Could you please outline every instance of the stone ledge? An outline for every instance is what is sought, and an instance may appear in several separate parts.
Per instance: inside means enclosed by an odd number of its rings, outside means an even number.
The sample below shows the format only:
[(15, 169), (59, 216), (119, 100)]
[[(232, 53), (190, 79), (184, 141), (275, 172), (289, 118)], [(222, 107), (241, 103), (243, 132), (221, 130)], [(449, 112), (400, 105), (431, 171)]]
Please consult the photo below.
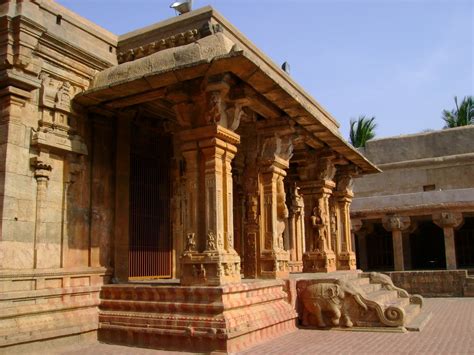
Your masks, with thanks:
[(414, 293), (429, 297), (464, 297), (464, 289), (467, 282), (467, 270), (421, 270), (419, 271), (405, 271), (383, 272), (391, 277), (395, 285), (407, 290), (410, 293)]

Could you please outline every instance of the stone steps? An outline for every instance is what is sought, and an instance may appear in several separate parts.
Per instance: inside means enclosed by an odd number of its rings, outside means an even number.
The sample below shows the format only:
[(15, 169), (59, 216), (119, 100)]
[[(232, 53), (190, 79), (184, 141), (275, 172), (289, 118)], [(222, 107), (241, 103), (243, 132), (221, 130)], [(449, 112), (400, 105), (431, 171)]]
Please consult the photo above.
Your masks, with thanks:
[(367, 294), (367, 298), (378, 303), (384, 303), (382, 304), (390, 303), (397, 299), (398, 296), (397, 291), (391, 291), (383, 289), (378, 289), (378, 290), (371, 293)]
[[(403, 310), (405, 314), (403, 323), (404, 327), (410, 324), (410, 328), (419, 329), (421, 320), (425, 318), (420, 318), (417, 322), (413, 323), (415, 319), (417, 319), (421, 313), (422, 305), (417, 303), (417, 299), (413, 299), (403, 290), (392, 287), (393, 285), (388, 284), (383, 284), (379, 282), (372, 282), (371, 285), (378, 285), (379, 289), (373, 292), (367, 293), (367, 298), (376, 302), (385, 310), (389, 307), (394, 307)], [(370, 281), (370, 276), (365, 275), (361, 278), (365, 278)]]
[(99, 340), (104, 342), (161, 349), (201, 352), (222, 351), (238, 351), (249, 346), (296, 329), (295, 324), (296, 313), (287, 301), (288, 296), (283, 287), (284, 283), (279, 280), (260, 280), (225, 286), (207, 287), (166, 286), (139, 284), (107, 285), (102, 287), (99, 311)]

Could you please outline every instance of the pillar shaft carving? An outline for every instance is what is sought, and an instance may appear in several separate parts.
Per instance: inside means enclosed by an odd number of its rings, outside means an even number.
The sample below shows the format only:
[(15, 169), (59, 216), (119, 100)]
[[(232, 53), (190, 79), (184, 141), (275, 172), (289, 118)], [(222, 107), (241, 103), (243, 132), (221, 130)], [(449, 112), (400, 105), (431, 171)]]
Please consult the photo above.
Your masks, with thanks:
[(262, 216), (261, 227), (263, 240), (261, 244), (260, 265), (260, 276), (269, 278), (282, 277), (287, 277), (289, 273), (288, 263), (289, 261), (289, 253), (284, 248), (283, 235), (287, 223), (288, 213), (284, 183), (284, 179), (286, 175), (286, 170), (289, 166), (289, 161), (292, 155), (293, 147), (290, 137), (288, 136), (282, 138), (275, 134), (273, 137), (267, 137), (263, 139), (260, 158), (258, 162), (259, 166), (262, 193), (261, 200), (263, 201), (261, 212)]
[(461, 226), (463, 222), (463, 218), (462, 213), (442, 212), (433, 215), (433, 222), (441, 228), (443, 229), (445, 245), (446, 266), (448, 270), (452, 270), (457, 268), (456, 252), (455, 241), (455, 229)]
[(254, 130), (252, 135), (250, 131), (246, 135), (246, 142), (242, 145), (246, 148), (245, 155), (245, 165), (243, 186), (246, 197), (245, 206), (246, 213), (245, 216), (245, 228), (244, 237), (245, 241), (244, 248), (245, 251), (244, 274), (246, 278), (257, 278), (259, 274), (259, 267), (258, 263), (260, 252), (260, 208), (259, 203), (260, 195), (259, 191), (258, 170), (257, 160), (258, 152), (258, 140)]
[(303, 254), (305, 250), (304, 202), (303, 197), (300, 193), (300, 188), (293, 183), (289, 192), (290, 194), (289, 198), (290, 202), (288, 225), (288, 249), (290, 253), (290, 265), (291, 271), (302, 271), (302, 266)]
[(43, 215), (46, 209), (46, 196), (48, 183), (52, 169), (52, 164), (49, 157), (49, 154), (44, 153), (40, 153), (40, 155), (31, 159), (31, 164), (37, 184), (36, 204), (35, 221), (35, 228), (33, 258), (33, 268), (42, 267), (43, 263), (41, 259), (41, 256), (38, 252), (42, 243), (45, 243), (46, 237), (46, 227), (44, 223), (44, 217)]
[[(334, 244), (332, 238), (334, 227), (331, 227), (331, 212), (330, 199), (336, 185), (333, 180), (336, 171), (331, 157), (318, 157), (308, 153), (307, 160), (310, 163), (299, 168), (299, 174), (302, 181), (299, 184), (304, 198), (305, 214), (306, 250), (303, 259), (303, 272), (328, 272), (336, 270), (336, 257), (333, 248)], [(332, 218), (333, 225), (335, 222), (333, 214)]]
[(207, 77), (202, 81), (191, 82), (186, 86), (176, 87), (168, 91), (167, 99), (172, 102), (179, 125), (186, 130), (179, 134), (182, 155), (185, 161), (184, 186), (185, 190), (184, 199), (185, 220), (183, 226), (185, 245), (181, 260), (181, 284), (186, 285), (219, 285), (240, 281), (240, 258), (234, 248), (233, 192), (232, 161), (237, 151), (236, 145), (240, 142), (240, 136), (233, 131), (238, 127), (244, 113), (243, 108), (244, 102), (231, 99), (229, 95), (234, 82), (231, 75), (225, 74), (213, 77)]
[(231, 167), (231, 162), (237, 150), (235, 144), (240, 143), (238, 135), (218, 125), (211, 125), (182, 132), (181, 139), (184, 143), (182, 149), (182, 153), (186, 162), (186, 207), (188, 217), (185, 222), (186, 246), (181, 258), (182, 266), (181, 284), (186, 285), (200, 284), (217, 285), (240, 281), (240, 259), (233, 247), (233, 193)]
[(343, 270), (356, 270), (356, 261), (353, 243), (351, 235), (350, 205), (354, 196), (352, 191), (353, 181), (351, 174), (343, 171), (337, 178), (337, 186), (335, 194), (337, 201), (339, 216), (338, 238), (340, 247), (337, 251), (337, 268)]

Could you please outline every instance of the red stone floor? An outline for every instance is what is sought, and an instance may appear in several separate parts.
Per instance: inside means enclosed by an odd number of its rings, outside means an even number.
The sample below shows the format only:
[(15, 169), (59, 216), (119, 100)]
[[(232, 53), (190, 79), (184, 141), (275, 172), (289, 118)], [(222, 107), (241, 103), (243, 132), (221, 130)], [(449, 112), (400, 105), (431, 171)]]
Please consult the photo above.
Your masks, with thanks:
[[(288, 354), (292, 355), (303, 354), (440, 354), (474, 354), (474, 298), (433, 298), (425, 300), (425, 310), (433, 313), (432, 317), (421, 332), (396, 333), (376, 332), (301, 330), (250, 348), (240, 354)], [(50, 354), (75, 354), (79, 355), (114, 354), (183, 354), (174, 352), (160, 351), (102, 344), (91, 344), (82, 346), (78, 343), (75, 347), (58, 348)]]

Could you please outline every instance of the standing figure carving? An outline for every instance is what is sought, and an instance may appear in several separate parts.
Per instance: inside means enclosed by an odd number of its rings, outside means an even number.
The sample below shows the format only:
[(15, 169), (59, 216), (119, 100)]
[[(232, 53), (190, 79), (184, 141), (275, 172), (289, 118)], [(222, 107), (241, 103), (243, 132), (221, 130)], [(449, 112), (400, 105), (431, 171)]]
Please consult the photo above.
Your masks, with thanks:
[(313, 209), (313, 212), (311, 218), (311, 223), (313, 228), (316, 231), (314, 240), (311, 242), (313, 243), (312, 248), (313, 251), (323, 251), (327, 250), (327, 230), (326, 225), (327, 225), (325, 216), (322, 212), (321, 208), (318, 206)]
[(278, 238), (277, 242), (276, 249), (283, 249), (284, 244), (283, 239), (283, 235), (286, 225), (286, 221), (289, 215), (288, 209), (285, 200), (285, 193), (283, 180), (279, 179), (277, 183), (277, 228)]

